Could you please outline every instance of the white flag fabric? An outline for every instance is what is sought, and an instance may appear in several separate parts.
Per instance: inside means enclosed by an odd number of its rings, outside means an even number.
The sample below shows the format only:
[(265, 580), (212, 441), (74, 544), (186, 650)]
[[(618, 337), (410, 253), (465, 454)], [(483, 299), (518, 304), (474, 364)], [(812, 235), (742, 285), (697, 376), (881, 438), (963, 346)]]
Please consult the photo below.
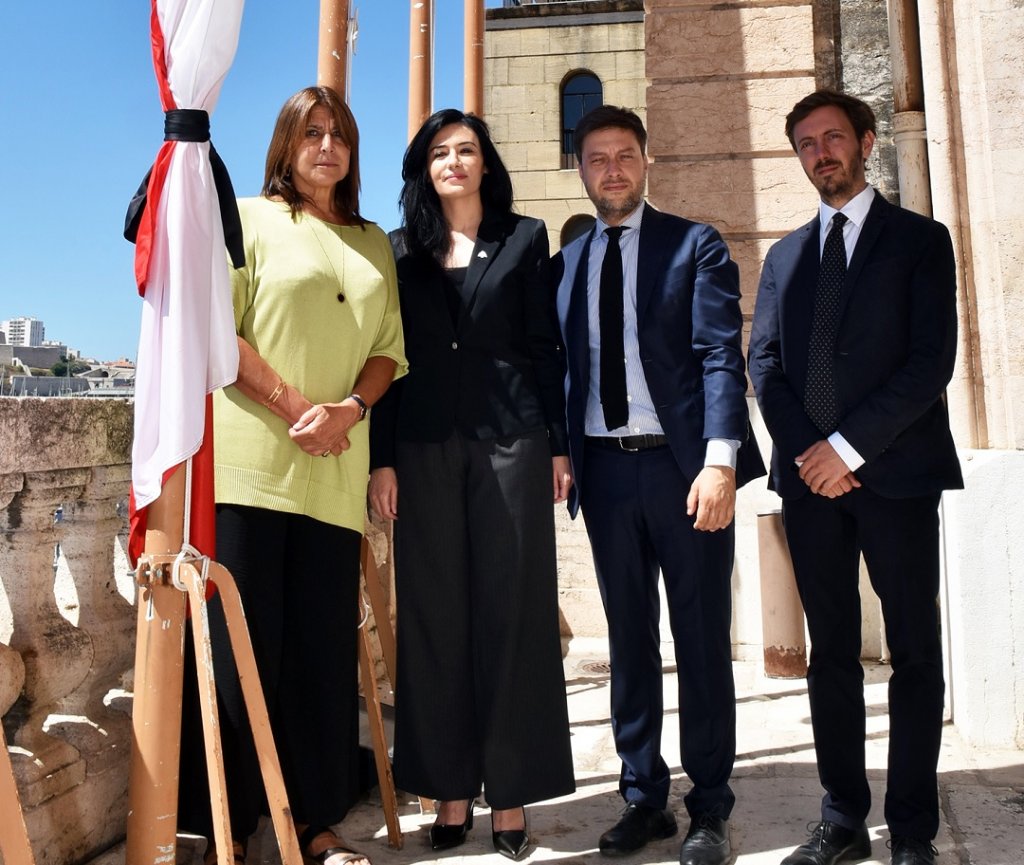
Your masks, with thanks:
[[(164, 474), (196, 453), (203, 443), (208, 393), (236, 380), (238, 357), (223, 227), (210, 162), (210, 141), (167, 141), (162, 148), (149, 185), (149, 220), (143, 219), (136, 247), (136, 276), (144, 298), (135, 388), (135, 434), (133, 448), (132, 482), (136, 508), (142, 509), (159, 496)], [(211, 114), (236, 51), (244, 0), (153, 0), (152, 35), (155, 65), (164, 109), (200, 109)]]

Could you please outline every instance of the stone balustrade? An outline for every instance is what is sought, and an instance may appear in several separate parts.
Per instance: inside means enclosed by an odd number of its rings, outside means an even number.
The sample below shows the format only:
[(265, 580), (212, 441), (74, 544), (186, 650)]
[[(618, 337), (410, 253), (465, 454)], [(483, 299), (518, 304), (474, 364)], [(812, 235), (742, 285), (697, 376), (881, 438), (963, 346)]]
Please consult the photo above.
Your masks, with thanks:
[(38, 864), (81, 862), (118, 840), (125, 832), (130, 744), (130, 702), (125, 691), (134, 659), (134, 587), (125, 555), (132, 419), (131, 404), (121, 400), (0, 398), (0, 710), (35, 856)]

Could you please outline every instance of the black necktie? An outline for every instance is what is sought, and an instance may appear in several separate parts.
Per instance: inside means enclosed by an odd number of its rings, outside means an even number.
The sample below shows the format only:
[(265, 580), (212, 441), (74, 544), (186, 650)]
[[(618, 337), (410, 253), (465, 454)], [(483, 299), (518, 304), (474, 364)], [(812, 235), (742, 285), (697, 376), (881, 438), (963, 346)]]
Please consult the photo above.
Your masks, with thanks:
[(840, 421), (834, 374), (834, 354), (839, 318), (839, 302), (847, 268), (846, 251), (842, 228), (848, 218), (838, 211), (832, 218), (832, 226), (825, 240), (817, 285), (809, 346), (807, 376), (804, 395), (805, 411), (823, 435), (831, 435)]
[(599, 307), (600, 339), (600, 395), (606, 427), (611, 430), (624, 426), (628, 421), (624, 348), (623, 269), (619, 239), (625, 228), (620, 226), (606, 228), (607, 245), (601, 269)]

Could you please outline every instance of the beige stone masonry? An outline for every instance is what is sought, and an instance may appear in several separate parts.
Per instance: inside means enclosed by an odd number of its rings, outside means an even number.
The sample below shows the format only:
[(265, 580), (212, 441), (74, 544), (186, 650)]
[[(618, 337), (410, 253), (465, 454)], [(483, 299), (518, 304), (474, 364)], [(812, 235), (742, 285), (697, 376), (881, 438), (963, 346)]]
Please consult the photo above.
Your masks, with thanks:
[(764, 151), (792, 153), (784, 132), (784, 110), (816, 87), (812, 76), (779, 78), (754, 78), (743, 80), (715, 80), (670, 84), (652, 84), (647, 91), (650, 142), (649, 154), (656, 159), (668, 156), (705, 156), (722, 153), (724, 149), (735, 153)]
[(727, 7), (707, 7), (692, 10), (666, 9), (652, 0), (647, 22), (647, 75), (654, 83), (661, 79), (700, 79), (713, 76), (804, 72), (813, 68), (813, 35), (811, 5), (759, 8)]
[(806, 181), (794, 156), (776, 158), (723, 160), (665, 163), (652, 163), (650, 174), (650, 198), (657, 207), (714, 224), (725, 234), (764, 232), (773, 232), (780, 236), (809, 220), (817, 209), (817, 198), (812, 187)]

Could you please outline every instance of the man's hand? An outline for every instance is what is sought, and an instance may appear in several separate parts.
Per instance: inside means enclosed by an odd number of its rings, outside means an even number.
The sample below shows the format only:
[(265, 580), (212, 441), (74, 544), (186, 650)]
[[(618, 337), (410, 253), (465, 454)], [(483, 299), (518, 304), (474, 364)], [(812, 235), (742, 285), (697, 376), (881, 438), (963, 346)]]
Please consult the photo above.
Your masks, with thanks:
[(705, 466), (694, 481), (687, 497), (687, 516), (696, 516), (693, 527), (702, 531), (716, 531), (727, 527), (732, 521), (735, 509), (736, 489), (736, 475), (734, 469), (724, 466)]
[(819, 440), (802, 454), (797, 456), (795, 460), (799, 467), (799, 475), (813, 493), (830, 498), (835, 498), (861, 486), (859, 480), (855, 477), (846, 464), (827, 440)]
[(567, 499), (573, 481), (569, 459), (567, 456), (555, 456), (552, 458), (553, 468), (553, 500), (555, 504), (563, 502)]

